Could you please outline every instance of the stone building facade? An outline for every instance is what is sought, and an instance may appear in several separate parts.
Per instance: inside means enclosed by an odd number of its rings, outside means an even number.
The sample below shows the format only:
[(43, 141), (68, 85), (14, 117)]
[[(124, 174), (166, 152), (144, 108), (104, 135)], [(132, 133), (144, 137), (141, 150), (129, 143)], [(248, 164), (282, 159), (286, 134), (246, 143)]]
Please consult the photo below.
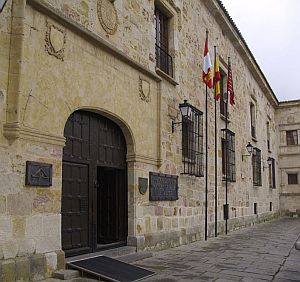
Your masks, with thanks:
[[(216, 214), (218, 234), (225, 233), (224, 207), (226, 195), (224, 176), (224, 150), (222, 138), (226, 122), (217, 102), (218, 186), (217, 210), (215, 214), (214, 107), (213, 90), (208, 92), (208, 166), (205, 165), (205, 87), (201, 80), (203, 51), (206, 29), (210, 35), (210, 53), (214, 44), (218, 46), (224, 87), (226, 87), (227, 57), (231, 56), (236, 104), (228, 109), (231, 144), (231, 180), (227, 192), (229, 209), (228, 231), (279, 216), (281, 205), (285, 208), (285, 191), (282, 186), (282, 168), (278, 161), (283, 159), (284, 147), (278, 145), (279, 123), (286, 112), (295, 111), (295, 123), (300, 110), (291, 103), (280, 104), (238, 30), (220, 2), (216, 0), (186, 1), (178, 0), (97, 0), (8, 0), (0, 16), (0, 125), (0, 274), (4, 281), (27, 279), (36, 280), (50, 275), (56, 269), (63, 267), (65, 254), (68, 256), (126, 244), (141, 250), (163, 249), (204, 239), (206, 211), (207, 205), (207, 236), (214, 236)], [(179, 106), (185, 99), (192, 107), (196, 120), (182, 122)], [(163, 182), (173, 190), (155, 198), (152, 188)], [(253, 155), (247, 156), (246, 145), (250, 142), (254, 148)], [(205, 193), (205, 171), (207, 167), (208, 184), (207, 203)], [(186, 170), (185, 165), (199, 169), (198, 174), (192, 169)], [(51, 181), (51, 185), (42, 186), (40, 181)], [(197, 135), (192, 127), (197, 124)]]
[(281, 185), (280, 194), (280, 208), (289, 214), (295, 215), (299, 215), (300, 211), (300, 196), (299, 192), (300, 186), (299, 180), (300, 162), (299, 137), (300, 139), (300, 100), (293, 101), (281, 102), (276, 112), (276, 124), (278, 125), (279, 147), (279, 159), (280, 187)]

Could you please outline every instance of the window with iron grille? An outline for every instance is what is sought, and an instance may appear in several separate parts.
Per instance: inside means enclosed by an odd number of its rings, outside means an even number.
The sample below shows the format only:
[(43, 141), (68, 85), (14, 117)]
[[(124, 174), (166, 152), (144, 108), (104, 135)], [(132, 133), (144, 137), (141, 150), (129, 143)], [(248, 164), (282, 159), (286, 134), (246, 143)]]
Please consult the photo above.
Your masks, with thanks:
[(288, 184), (291, 185), (298, 184), (298, 174), (296, 173), (288, 173)]
[(255, 107), (253, 103), (251, 103), (250, 106), (250, 113), (251, 129), (251, 136), (254, 138), (256, 138), (256, 134), (255, 119)]
[(276, 159), (272, 158), (271, 157), (272, 163), (268, 165), (269, 179), (269, 188), (276, 188), (275, 175), (275, 160)]
[(155, 9), (156, 27), (156, 45), (155, 43), (156, 51), (156, 66), (161, 70), (170, 76), (173, 77), (173, 59), (169, 52), (169, 19), (160, 9), (156, 7)]
[(261, 168), (261, 150), (260, 150), (257, 148), (253, 148), (252, 159), (253, 180), (253, 185), (256, 186), (260, 186), (262, 185)]
[(297, 145), (298, 143), (298, 137), (297, 130), (290, 130), (286, 131), (286, 141), (287, 145)]
[(189, 118), (183, 117), (182, 122), (182, 147), (183, 169), (183, 174), (193, 175), (199, 177), (204, 175), (203, 158), (203, 113), (196, 108), (192, 107), (191, 114)]
[(222, 168), (223, 180), (226, 180), (226, 171), (227, 173), (227, 181), (234, 182), (236, 181), (236, 177), (235, 156), (235, 134), (231, 131), (227, 129), (227, 135), (226, 133), (226, 129), (222, 129), (221, 132), (222, 140), (221, 138), (222, 146)]

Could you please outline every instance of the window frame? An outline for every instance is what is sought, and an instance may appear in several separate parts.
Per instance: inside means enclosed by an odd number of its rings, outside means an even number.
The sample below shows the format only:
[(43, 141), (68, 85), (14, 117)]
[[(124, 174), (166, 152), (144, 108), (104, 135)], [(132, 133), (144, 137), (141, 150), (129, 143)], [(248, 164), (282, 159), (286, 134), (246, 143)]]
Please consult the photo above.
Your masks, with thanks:
[(256, 138), (256, 120), (255, 105), (252, 101), (250, 104), (250, 122), (251, 136), (252, 138)]
[[(227, 96), (228, 96), (224, 89), (224, 82), (227, 75), (226, 76), (225, 72), (220, 69), (220, 103), (220, 115), (224, 117), (226, 117), (226, 108), (227, 110), (227, 116), (228, 114), (228, 101)], [(226, 99), (224, 99), (224, 95), (225, 95)]]
[[(297, 185), (299, 184), (298, 173), (296, 172), (292, 173), (294, 172), (289, 172), (287, 173), (288, 177), (288, 185)], [(290, 176), (296, 176), (296, 180), (295, 183), (290, 183), (293, 182), (291, 178), (290, 180)]]
[(276, 188), (276, 180), (275, 163), (275, 159), (273, 158), (269, 158), (273, 161), (272, 162), (271, 164), (268, 164), (268, 174), (269, 188), (274, 188), (272, 189)]
[(155, 47), (156, 67), (166, 74), (173, 78), (174, 76), (174, 62), (173, 58), (170, 54), (169, 49), (170, 51), (170, 16), (159, 6), (155, 4), (154, 16), (155, 14)]
[[(226, 172), (227, 174), (227, 181), (232, 182), (236, 182), (236, 172), (235, 151), (235, 133), (227, 129), (227, 135), (226, 133), (226, 129), (221, 129), (221, 140), (222, 160), (222, 177), (223, 181), (226, 180)], [(227, 146), (226, 145), (226, 138), (227, 140)], [(227, 147), (227, 150), (225, 148)]]
[[(286, 130), (286, 145), (289, 146), (295, 146), (299, 144), (298, 131), (296, 130)], [(292, 134), (289, 136), (287, 135)], [(296, 140), (295, 138), (296, 136)], [(294, 133), (296, 134), (293, 134)]]
[(266, 124), (267, 128), (267, 148), (269, 152), (271, 150), (270, 135), (270, 123), (268, 120)]
[(203, 113), (195, 107), (191, 106), (191, 114), (190, 118), (182, 117), (182, 137), (181, 135), (182, 143), (182, 154), (183, 170), (182, 174), (192, 175), (198, 177), (204, 176), (204, 168), (203, 161), (204, 157), (203, 148)]
[(261, 150), (255, 147), (253, 148), (252, 159), (252, 163), (253, 181), (253, 186), (262, 186), (262, 181), (261, 164)]

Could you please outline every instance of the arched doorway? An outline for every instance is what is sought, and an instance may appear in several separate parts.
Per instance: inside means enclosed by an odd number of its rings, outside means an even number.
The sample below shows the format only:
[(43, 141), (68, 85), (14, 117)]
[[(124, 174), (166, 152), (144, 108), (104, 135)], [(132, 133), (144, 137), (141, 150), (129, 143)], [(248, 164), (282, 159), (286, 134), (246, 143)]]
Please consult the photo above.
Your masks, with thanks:
[(128, 225), (127, 180), (126, 155), (126, 142), (122, 131), (118, 125), (106, 117), (88, 111), (75, 111), (68, 119), (63, 133), (66, 139), (66, 145), (63, 150), (62, 196), (62, 247), (67, 257), (79, 254), (97, 251), (103, 249), (126, 245)]

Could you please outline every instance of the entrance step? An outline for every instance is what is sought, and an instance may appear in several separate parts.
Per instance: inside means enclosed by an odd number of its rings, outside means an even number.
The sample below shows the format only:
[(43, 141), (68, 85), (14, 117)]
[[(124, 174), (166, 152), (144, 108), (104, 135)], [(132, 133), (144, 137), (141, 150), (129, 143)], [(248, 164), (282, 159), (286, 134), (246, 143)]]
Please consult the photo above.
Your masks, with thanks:
[(66, 269), (64, 270), (60, 270), (53, 273), (53, 278), (56, 278), (62, 280), (69, 280), (71, 279), (80, 277), (80, 272), (77, 270)]
[(66, 263), (73, 261), (75, 261), (89, 258), (96, 257), (101, 255), (113, 258), (115, 258), (132, 254), (135, 254), (136, 252), (136, 247), (127, 246), (123, 246), (123, 247), (116, 248), (102, 251), (91, 253), (86, 254), (72, 257), (66, 258)]

